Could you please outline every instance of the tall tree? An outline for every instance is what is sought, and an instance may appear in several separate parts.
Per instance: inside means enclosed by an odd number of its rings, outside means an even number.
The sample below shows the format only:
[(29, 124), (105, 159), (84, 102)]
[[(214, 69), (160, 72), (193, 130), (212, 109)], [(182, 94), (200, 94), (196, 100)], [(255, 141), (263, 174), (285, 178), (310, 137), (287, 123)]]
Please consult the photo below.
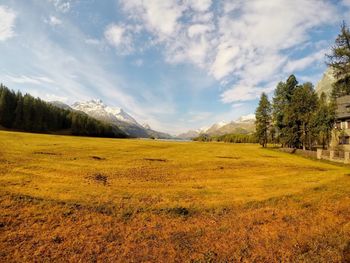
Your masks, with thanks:
[(13, 112), (14, 113), (16, 106), (16, 100), (15, 96), (11, 91), (6, 88), (3, 88), (0, 99), (0, 125), (3, 125), (4, 127), (11, 128), (13, 122), (14, 116)]
[(333, 129), (336, 115), (336, 104), (334, 100), (329, 101), (328, 103), (327, 96), (323, 93), (322, 93), (318, 102), (317, 109), (314, 115), (312, 122), (316, 132), (318, 141), (322, 146), (324, 150), (329, 143), (331, 138), (331, 133)]
[(335, 43), (331, 50), (331, 54), (326, 55), (328, 59), (327, 63), (334, 71), (335, 76), (336, 80), (335, 84), (333, 86), (333, 90), (332, 94), (334, 98), (346, 95), (350, 95), (350, 31), (344, 21), (341, 26), (340, 34), (336, 37)]
[(17, 104), (15, 112), (15, 117), (14, 119), (13, 128), (19, 129), (23, 129), (23, 97), (21, 93), (19, 91), (16, 96), (17, 100)]
[(304, 84), (295, 89), (292, 97), (291, 102), (288, 113), (291, 119), (291, 123), (293, 123), (293, 130), (297, 132), (298, 139), (294, 142), (298, 148), (300, 143), (305, 151), (307, 147), (311, 150), (313, 139), (313, 129), (312, 122), (313, 116), (317, 108), (318, 98), (315, 92), (311, 83), (304, 83)]
[(258, 107), (256, 110), (255, 114), (256, 120), (255, 125), (256, 123), (256, 135), (258, 139), (260, 144), (265, 148), (268, 142), (268, 135), (269, 129), (271, 122), (271, 105), (266, 94), (262, 93), (259, 103)]
[(292, 97), (295, 90), (298, 84), (296, 77), (294, 75), (290, 75), (286, 82), (281, 82), (278, 84), (274, 94), (273, 103), (273, 122), (276, 129), (277, 140), (281, 142), (283, 146), (293, 147), (294, 144), (296, 144), (297, 138), (295, 134), (296, 130), (296, 126), (295, 119), (291, 118), (290, 113), (294, 113), (290, 109)]

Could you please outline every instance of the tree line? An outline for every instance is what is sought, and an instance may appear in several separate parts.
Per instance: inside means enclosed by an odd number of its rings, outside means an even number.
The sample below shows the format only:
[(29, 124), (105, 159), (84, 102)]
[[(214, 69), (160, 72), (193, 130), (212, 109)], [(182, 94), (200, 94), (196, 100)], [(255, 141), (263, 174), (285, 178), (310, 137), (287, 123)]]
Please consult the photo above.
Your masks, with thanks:
[(256, 143), (258, 142), (257, 137), (253, 134), (228, 134), (217, 136), (212, 136), (205, 134), (201, 134), (201, 135), (193, 139), (194, 141), (209, 142), (215, 141), (218, 142), (237, 143)]
[(324, 149), (329, 143), (336, 116), (336, 98), (343, 96), (350, 95), (350, 31), (344, 22), (342, 23), (340, 33), (336, 39), (334, 45), (331, 49), (331, 53), (325, 56), (328, 58), (327, 65), (333, 69), (334, 75), (336, 80), (332, 88), (331, 98), (327, 98), (323, 93), (320, 97), (316, 94), (312, 84), (308, 82), (299, 85), (296, 78), (293, 74), (284, 82), (278, 83), (271, 103), (265, 93), (261, 94), (259, 104), (256, 110), (256, 135), (260, 144), (265, 147), (268, 142), (280, 143), (285, 147), (311, 149), (316, 145), (321, 145)]
[(335, 105), (332, 101), (328, 101), (324, 93), (319, 98), (314, 89), (312, 84), (308, 82), (299, 85), (296, 76), (292, 75), (284, 82), (279, 82), (275, 90), (272, 104), (265, 93), (262, 93), (256, 113), (256, 136), (260, 144), (265, 148), (268, 142), (279, 143), (284, 147), (308, 149), (310, 150), (317, 144), (322, 145), (324, 149), (331, 139), (331, 133), (335, 119)]
[(5, 128), (33, 132), (55, 132), (65, 130), (67, 130), (70, 134), (75, 135), (101, 137), (126, 137), (125, 133), (120, 130), (119, 128), (102, 122), (90, 117), (84, 113), (70, 110), (62, 109), (52, 105), (44, 101), (39, 98), (35, 98), (28, 94), (22, 95), (22, 93), (10, 90), (2, 84), (0, 84), (0, 125)]

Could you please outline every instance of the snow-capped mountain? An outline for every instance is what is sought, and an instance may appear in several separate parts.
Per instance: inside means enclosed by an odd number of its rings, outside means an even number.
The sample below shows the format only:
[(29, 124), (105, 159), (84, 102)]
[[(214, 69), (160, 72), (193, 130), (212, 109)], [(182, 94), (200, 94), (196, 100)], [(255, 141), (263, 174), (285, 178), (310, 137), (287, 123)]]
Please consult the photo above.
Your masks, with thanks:
[(255, 122), (255, 114), (250, 114), (242, 116), (235, 121), (238, 123), (254, 122)]
[(131, 137), (142, 137), (146, 138), (150, 137), (166, 139), (164, 138), (172, 138), (171, 135), (153, 130), (151, 128), (148, 124), (141, 125), (129, 114), (122, 109), (117, 107), (111, 107), (106, 105), (100, 100), (95, 99), (90, 101), (80, 102), (76, 102), (70, 106), (61, 102), (55, 101), (50, 103), (55, 106), (61, 108), (70, 110), (81, 111), (94, 118), (116, 126)]
[(243, 116), (234, 121), (229, 122), (221, 121), (212, 125), (208, 128), (203, 129), (191, 130), (185, 133), (183, 133), (177, 136), (178, 137), (184, 139), (189, 139), (194, 138), (200, 135), (201, 134), (218, 135), (222, 135), (232, 133), (239, 133), (246, 134), (254, 132), (255, 128), (255, 116), (254, 114), (251, 114)]
[(76, 110), (82, 111), (89, 115), (98, 119), (102, 119), (105, 121), (113, 121), (117, 120), (138, 125), (139, 125), (135, 119), (124, 111), (124, 110), (120, 108), (107, 106), (100, 100), (89, 100), (91, 101), (81, 102), (77, 102), (72, 105), (72, 108)]
[(224, 121), (220, 121), (220, 122), (213, 124), (210, 128), (205, 131), (203, 132), (205, 133), (209, 133), (207, 134), (213, 133), (222, 127), (228, 124), (228, 123)]
[(145, 123), (142, 124), (142, 125), (145, 129), (150, 130), (151, 130), (151, 128), (149, 124)]

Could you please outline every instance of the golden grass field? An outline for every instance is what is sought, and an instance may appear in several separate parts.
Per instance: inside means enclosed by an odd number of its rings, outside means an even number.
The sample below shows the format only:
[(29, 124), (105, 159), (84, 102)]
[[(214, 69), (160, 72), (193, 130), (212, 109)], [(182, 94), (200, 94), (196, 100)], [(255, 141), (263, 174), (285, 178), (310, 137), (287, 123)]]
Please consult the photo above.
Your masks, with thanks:
[(262, 149), (258, 145), (213, 143), (104, 139), (8, 132), (1, 131), (0, 136), (0, 262), (217, 262), (350, 262), (350, 167), (337, 165), (304, 158), (270, 149)]

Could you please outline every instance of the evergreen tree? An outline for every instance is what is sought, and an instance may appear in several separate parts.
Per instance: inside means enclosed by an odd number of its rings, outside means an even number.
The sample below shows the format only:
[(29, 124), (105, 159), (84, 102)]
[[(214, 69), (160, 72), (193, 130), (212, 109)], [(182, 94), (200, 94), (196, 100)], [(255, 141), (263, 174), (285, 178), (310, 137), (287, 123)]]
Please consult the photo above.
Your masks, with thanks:
[(341, 27), (341, 31), (336, 40), (334, 45), (331, 50), (331, 54), (327, 55), (328, 60), (327, 64), (332, 68), (333, 68), (335, 76), (337, 81), (333, 86), (333, 91), (332, 95), (334, 98), (346, 95), (350, 95), (350, 30), (346, 25), (344, 21)]
[(279, 82), (275, 90), (273, 100), (273, 122), (279, 135), (280, 131), (284, 128), (284, 123), (283, 121), (285, 108), (287, 104), (287, 99), (286, 92), (287, 94), (286, 88), (286, 84), (283, 82)]
[(28, 94), (22, 95), (20, 92), (16, 93), (10, 90), (1, 84), (0, 85), (0, 125), (4, 127), (36, 132), (59, 131), (65, 129), (70, 129), (71, 133), (75, 135), (81, 135), (107, 137), (126, 137), (125, 133), (121, 131), (118, 127), (107, 124), (97, 120), (85, 114), (78, 112), (74, 112), (56, 107), (38, 98), (35, 98)]
[(336, 113), (336, 104), (334, 100), (331, 100), (329, 103), (327, 100), (327, 96), (323, 93), (322, 93), (318, 102), (317, 109), (312, 120), (313, 127), (314, 127), (317, 138), (323, 149), (325, 149), (327, 144), (329, 144), (331, 137), (331, 133), (334, 125)]
[(256, 123), (256, 135), (260, 144), (264, 147), (266, 147), (268, 140), (268, 133), (271, 121), (271, 105), (266, 94), (262, 93), (259, 103), (258, 107), (256, 110), (255, 114), (256, 120), (255, 125)]
[(14, 95), (11, 91), (6, 88), (5, 87), (1, 93), (0, 102), (0, 125), (4, 125), (3, 126), (11, 129), (13, 121), (14, 117), (14, 113), (16, 106), (16, 99)]
[(317, 108), (318, 99), (317, 95), (314, 91), (312, 83), (305, 83), (301, 86), (300, 86), (294, 90), (293, 95), (291, 99), (291, 102), (288, 113), (290, 119), (291, 117), (290, 123), (292, 123), (292, 129), (298, 137), (293, 140), (293, 146), (299, 148), (301, 145), (305, 151), (308, 144), (308, 148), (311, 149), (313, 140), (313, 129), (312, 122), (313, 116)]
[(297, 87), (298, 83), (294, 75), (290, 75), (285, 83), (281, 81), (277, 86), (274, 96), (273, 101), (273, 120), (277, 136), (277, 140), (281, 142), (283, 146), (293, 147), (293, 145), (297, 144), (298, 138), (296, 134), (298, 128), (294, 118), (290, 115), (293, 114), (291, 107), (291, 103), (294, 91)]
[(17, 104), (15, 112), (15, 120), (14, 118), (13, 128), (18, 129), (23, 129), (23, 97), (21, 93), (19, 91), (16, 96), (17, 100)]

